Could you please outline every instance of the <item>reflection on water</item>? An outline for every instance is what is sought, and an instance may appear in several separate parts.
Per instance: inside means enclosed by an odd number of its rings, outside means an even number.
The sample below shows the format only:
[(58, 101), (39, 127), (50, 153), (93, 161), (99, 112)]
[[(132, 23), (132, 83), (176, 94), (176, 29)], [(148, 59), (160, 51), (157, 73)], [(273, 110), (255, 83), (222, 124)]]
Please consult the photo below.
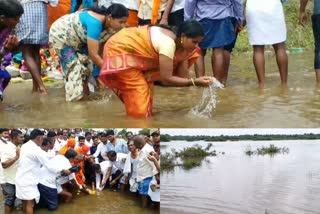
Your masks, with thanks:
[[(104, 192), (98, 192), (97, 195), (81, 196), (76, 197), (72, 203), (68, 204), (60, 204), (58, 210), (53, 212), (48, 211), (44, 209), (36, 210), (35, 214), (48, 214), (52, 213), (61, 214), (103, 214), (108, 213), (127, 214), (158, 214), (161, 212), (154, 208), (145, 209), (141, 208), (141, 202), (138, 197), (134, 195), (122, 194), (119, 192), (115, 192), (107, 190), (102, 191)], [(0, 193), (0, 214), (4, 213), (3, 202), (3, 198)], [(16, 211), (13, 213), (23, 213), (20, 211)]]
[(5, 100), (0, 105), (0, 126), (25, 126), (27, 121), (29, 126), (41, 126), (45, 120), (48, 127), (59, 127), (63, 121), (65, 126), (104, 127), (112, 126), (121, 127), (241, 127), (319, 127), (320, 117), (314, 116), (320, 114), (320, 88), (316, 88), (313, 67), (313, 52), (300, 54), (289, 54), (289, 88), (283, 88), (279, 86), (279, 75), (274, 57), (267, 57), (266, 64), (267, 85), (263, 91), (258, 89), (256, 76), (250, 55), (243, 54), (233, 57), (228, 83), (228, 87), (222, 90), (217, 90), (217, 102), (211, 118), (203, 118), (194, 116), (190, 117), (189, 111), (199, 103), (204, 89), (194, 87), (186, 88), (171, 88), (155, 87), (154, 117), (147, 119), (134, 119), (126, 117), (124, 105), (113, 95), (109, 89), (91, 97), (89, 101), (70, 103), (65, 102), (63, 84), (48, 85), (49, 97), (31, 96), (31, 82), (14, 84), (9, 85), (5, 93)]
[[(215, 157), (208, 157), (209, 161), (203, 161), (201, 166), (188, 170), (176, 167), (175, 170), (161, 175), (161, 180), (164, 184), (161, 191), (162, 198), (161, 203), (161, 213), (202, 213), (225, 214), (263, 214), (267, 211), (271, 214), (318, 214), (320, 209), (320, 158), (319, 154), (320, 150), (320, 140), (310, 141), (300, 140), (298, 141), (267, 141), (255, 142), (251, 141), (231, 142), (217, 142), (213, 143), (215, 149), (220, 152), (225, 152), (225, 155), (219, 155)], [(288, 147), (291, 152), (285, 155), (279, 154), (272, 157), (268, 156), (248, 156), (244, 153), (249, 144), (253, 150), (264, 146), (269, 146), (271, 143), (279, 147)], [(194, 142), (190, 142), (174, 141), (176, 142), (161, 143), (168, 146), (163, 151), (170, 151), (173, 147), (177, 149), (194, 145)], [(205, 146), (208, 142), (196, 142), (201, 143)]]

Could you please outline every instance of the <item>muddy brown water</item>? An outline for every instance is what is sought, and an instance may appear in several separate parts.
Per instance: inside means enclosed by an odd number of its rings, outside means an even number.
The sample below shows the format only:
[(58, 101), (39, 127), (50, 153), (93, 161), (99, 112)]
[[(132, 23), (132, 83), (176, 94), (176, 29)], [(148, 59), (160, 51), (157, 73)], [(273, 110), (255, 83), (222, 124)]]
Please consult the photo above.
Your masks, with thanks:
[(22, 127), (27, 126), (38, 126), (57, 127), (62, 125), (70, 127), (160, 127), (246, 127), (317, 127), (320, 123), (320, 99), (320, 88), (316, 88), (313, 67), (313, 52), (289, 54), (289, 84), (287, 88), (279, 87), (279, 76), (275, 60), (272, 54), (266, 56), (266, 70), (267, 84), (264, 90), (258, 89), (256, 76), (252, 62), (251, 54), (242, 54), (233, 57), (230, 70), (227, 88), (217, 90), (217, 105), (211, 118), (201, 118), (188, 112), (199, 102), (203, 89), (199, 88), (171, 88), (155, 87), (154, 117), (146, 119), (134, 119), (126, 116), (124, 107), (117, 97), (109, 90), (94, 94), (90, 100), (68, 104), (64, 99), (64, 91), (62, 82), (47, 84), (49, 97), (31, 96), (31, 82), (11, 84), (5, 92), (5, 100), (0, 105), (0, 126)]
[[(191, 214), (203, 213), (222, 214), (308, 214), (318, 214), (320, 209), (320, 171), (319, 162), (320, 140), (298, 140), (296, 141), (246, 141), (224, 142), (213, 142), (214, 148), (219, 154), (215, 157), (209, 157), (203, 161), (201, 166), (188, 170), (176, 167), (174, 171), (161, 174), (161, 181), (164, 185), (161, 189), (161, 213), (168, 214), (178, 214), (182, 213)], [(247, 156), (244, 152), (249, 145), (254, 150), (263, 146), (269, 146), (271, 143), (278, 147), (286, 147), (290, 150), (288, 154), (278, 154), (272, 157), (268, 155), (262, 156)], [(196, 142), (175, 141), (161, 144), (166, 147), (161, 151), (170, 151), (172, 147), (179, 151), (183, 148), (192, 146), (196, 143), (205, 146), (209, 143), (207, 142)], [(225, 151), (225, 156), (219, 153)]]
[[(115, 192), (107, 189), (94, 195), (82, 195), (76, 196), (72, 203), (68, 204), (59, 204), (58, 210), (51, 212), (44, 209), (36, 209), (35, 214), (47, 214), (51, 213), (62, 214), (102, 214), (107, 213), (118, 214), (122, 214), (126, 213), (131, 214), (159, 214), (160, 210), (157, 208), (151, 206), (146, 209), (141, 208), (141, 202), (139, 198), (135, 195), (125, 193)], [(4, 214), (3, 201), (3, 196), (0, 192), (0, 214)], [(24, 213), (20, 210), (16, 210), (12, 213), (19, 214)]]

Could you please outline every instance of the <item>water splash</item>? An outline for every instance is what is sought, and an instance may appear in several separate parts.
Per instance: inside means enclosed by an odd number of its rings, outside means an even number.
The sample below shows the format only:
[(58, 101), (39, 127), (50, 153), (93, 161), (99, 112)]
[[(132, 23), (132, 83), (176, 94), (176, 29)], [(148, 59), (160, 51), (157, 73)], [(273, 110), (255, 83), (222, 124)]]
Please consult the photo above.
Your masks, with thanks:
[(212, 117), (212, 113), (216, 106), (217, 99), (216, 94), (216, 89), (219, 88), (224, 88), (224, 85), (214, 78), (212, 84), (209, 85), (209, 87), (205, 88), (203, 92), (202, 97), (199, 103), (190, 110), (190, 113), (198, 117), (205, 118), (210, 118)]

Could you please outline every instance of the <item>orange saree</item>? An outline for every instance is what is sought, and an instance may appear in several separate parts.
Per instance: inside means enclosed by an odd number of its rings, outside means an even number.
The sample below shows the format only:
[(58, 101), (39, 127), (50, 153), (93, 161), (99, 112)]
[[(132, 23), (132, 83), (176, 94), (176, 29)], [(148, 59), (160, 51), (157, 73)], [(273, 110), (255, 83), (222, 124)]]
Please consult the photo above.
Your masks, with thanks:
[(81, 169), (80, 170), (79, 172), (75, 173), (75, 175), (78, 185), (79, 183), (82, 187), (84, 184), (83, 178), (84, 176), (84, 161), (79, 161), (81, 162), (75, 161), (72, 164), (73, 166), (77, 164), (79, 165)]
[[(159, 54), (154, 49), (151, 40), (149, 32), (150, 27), (146, 26), (134, 28), (127, 28), (123, 29), (109, 39), (105, 45), (104, 50), (104, 63), (99, 78), (106, 86), (113, 90), (115, 94), (119, 97), (124, 104), (128, 115), (136, 117), (147, 117), (152, 115), (152, 107), (154, 82), (160, 80), (159, 63)], [(190, 56), (190, 59), (194, 62), (198, 55), (197, 51)], [(180, 62), (174, 62), (175, 65)]]
[(50, 28), (54, 21), (55, 21), (61, 17), (67, 14), (71, 13), (72, 1), (70, 0), (59, 0), (59, 3), (57, 7), (51, 7), (48, 3), (47, 9), (48, 7), (48, 29), (50, 29)]
[(138, 25), (138, 12), (134, 10), (128, 10), (128, 15), (129, 13), (128, 19), (126, 25), (128, 27), (137, 27)]

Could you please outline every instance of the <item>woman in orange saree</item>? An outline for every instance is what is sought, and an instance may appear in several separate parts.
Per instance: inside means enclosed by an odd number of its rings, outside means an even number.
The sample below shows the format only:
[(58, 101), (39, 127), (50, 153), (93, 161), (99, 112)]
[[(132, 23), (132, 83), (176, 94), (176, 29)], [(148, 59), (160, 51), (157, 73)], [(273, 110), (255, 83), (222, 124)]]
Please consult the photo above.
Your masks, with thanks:
[(160, 81), (163, 85), (179, 87), (196, 86), (201, 86), (206, 87), (213, 81), (213, 77), (200, 77), (196, 79), (190, 78), (188, 68), (196, 61), (198, 54), (198, 43), (202, 41), (204, 34), (202, 27), (197, 21), (185, 21), (179, 28), (177, 32), (172, 31), (169, 27), (161, 26), (147, 26), (123, 29), (111, 37), (104, 46), (104, 63), (100, 74), (99, 79), (117, 95), (125, 105), (127, 114), (134, 117), (147, 117), (152, 115), (153, 87), (155, 81)]

